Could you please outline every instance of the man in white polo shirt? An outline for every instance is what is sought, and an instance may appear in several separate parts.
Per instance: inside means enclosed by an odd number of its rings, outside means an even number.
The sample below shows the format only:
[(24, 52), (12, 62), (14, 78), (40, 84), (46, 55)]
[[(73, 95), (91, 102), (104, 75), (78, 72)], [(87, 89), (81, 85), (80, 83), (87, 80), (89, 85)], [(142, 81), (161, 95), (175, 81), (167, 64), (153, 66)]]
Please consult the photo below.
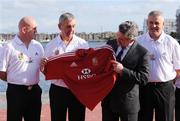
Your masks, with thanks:
[[(73, 94), (68, 87), (61, 78), (58, 80), (51, 80), (52, 84), (51, 85), (49, 94), (50, 98), (51, 118), (52, 121), (66, 121), (66, 116), (68, 110), (68, 113), (69, 121), (85, 121), (85, 106), (82, 104), (80, 102)], [(73, 14), (69, 13), (63, 13), (60, 17), (58, 26), (60, 30), (60, 34), (58, 36), (48, 43), (45, 49), (45, 57), (49, 57), (65, 53), (74, 51), (78, 49), (85, 49), (89, 47), (87, 42), (84, 40), (80, 38), (75, 35), (75, 30), (76, 20)], [(43, 72), (43, 68), (47, 61), (46, 59), (43, 59), (41, 64), (42, 70)]]
[(153, 114), (155, 110), (155, 120), (158, 121), (173, 121), (174, 113), (175, 97), (173, 81), (179, 72), (180, 70), (180, 47), (177, 41), (169, 35), (168, 35), (163, 31), (164, 25), (164, 20), (163, 13), (160, 11), (151, 11), (148, 15), (147, 23), (148, 31), (148, 32), (138, 38), (140, 44), (141, 44), (149, 51), (150, 63), (150, 76), (148, 82), (148, 84), (140, 89), (141, 111), (140, 109), (139, 117), (139, 121), (152, 121), (153, 119)]
[(20, 21), (18, 26), (19, 28), (19, 33), (8, 43), (3, 47), (3, 53), (2, 58), (0, 62), (0, 78), (3, 79), (7, 78), (6, 79), (8, 86), (6, 94), (7, 98), (7, 121), (22, 121), (24, 118), (24, 121), (40, 121), (41, 105), (41, 95), (42, 91), (38, 84), (39, 80), (39, 76), (40, 70), (39, 72), (40, 61), (44, 54), (44, 51), (42, 45), (34, 39), (35, 35), (37, 32), (36, 26), (37, 28), (36, 22), (33, 18), (29, 16), (24, 16)]

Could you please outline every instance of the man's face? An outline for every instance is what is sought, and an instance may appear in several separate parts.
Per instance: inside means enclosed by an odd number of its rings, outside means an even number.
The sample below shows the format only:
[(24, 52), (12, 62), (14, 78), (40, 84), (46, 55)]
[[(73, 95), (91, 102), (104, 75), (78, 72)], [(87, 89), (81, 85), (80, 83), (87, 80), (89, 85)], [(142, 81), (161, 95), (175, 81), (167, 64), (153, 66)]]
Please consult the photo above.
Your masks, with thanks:
[(71, 39), (74, 33), (75, 33), (75, 30), (76, 20), (74, 19), (70, 20), (66, 20), (59, 24), (59, 27), (61, 31), (61, 34), (63, 37)]
[(32, 25), (34, 26), (28, 26), (27, 29), (26, 33), (28, 37), (28, 38), (32, 39), (35, 39), (35, 36), (37, 32), (37, 28), (36, 25)]
[(147, 21), (148, 31), (149, 29), (149, 34), (151, 37), (152, 38), (156, 40), (159, 38), (163, 30), (164, 26), (164, 20), (162, 16), (149, 16)]
[(117, 38), (117, 42), (119, 46), (123, 47), (127, 47), (131, 41), (132, 40), (130, 40), (126, 37), (125, 37), (123, 33), (119, 32), (117, 32), (116, 36)]
[(26, 36), (28, 39), (29, 40), (35, 39), (35, 38), (37, 31), (37, 26), (35, 22), (31, 22), (30, 24), (25, 26), (25, 32)]

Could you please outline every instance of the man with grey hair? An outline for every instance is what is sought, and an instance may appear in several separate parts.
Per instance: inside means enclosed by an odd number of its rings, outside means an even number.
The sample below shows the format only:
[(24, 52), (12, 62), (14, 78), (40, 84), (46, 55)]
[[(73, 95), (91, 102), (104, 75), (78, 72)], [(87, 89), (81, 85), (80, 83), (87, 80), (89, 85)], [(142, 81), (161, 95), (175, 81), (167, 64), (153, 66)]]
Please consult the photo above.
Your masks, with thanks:
[(148, 31), (148, 32), (138, 38), (138, 42), (146, 48), (149, 52), (150, 62), (149, 60), (150, 68), (150, 77), (149, 77), (147, 85), (140, 88), (140, 99), (141, 109), (139, 115), (139, 121), (153, 121), (153, 115), (155, 110), (155, 120), (158, 121), (173, 121), (175, 100), (174, 86), (173, 83), (174, 79), (179, 75), (180, 69), (180, 47), (177, 41), (169, 35), (168, 35), (163, 31), (164, 25), (164, 19), (162, 11), (158, 11), (154, 10), (156, 11), (151, 11), (148, 15), (147, 23)]
[(118, 76), (117, 80), (114, 87), (107, 97), (102, 101), (102, 121), (119, 121), (119, 117), (122, 121), (137, 121), (138, 119), (138, 113), (140, 108), (139, 101), (139, 85), (143, 85), (147, 83), (149, 72), (149, 68), (148, 61), (149, 59), (148, 52), (146, 49), (136, 42), (136, 38), (138, 35), (138, 28), (137, 24), (131, 21), (125, 21), (119, 25), (119, 30), (117, 33), (117, 38), (116, 40), (112, 40), (107, 42), (112, 47), (116, 54), (116, 58), (117, 60), (112, 62), (112, 66), (114, 71), (117, 72)]
[[(62, 79), (57, 79), (55, 80), (50, 80), (51, 82), (50, 90), (49, 94), (50, 98), (51, 118), (52, 121), (66, 121), (67, 110), (68, 112), (68, 117), (69, 121), (85, 121), (85, 106), (82, 104), (80, 102), (73, 94), (68, 87), (64, 82)], [(45, 49), (45, 56), (46, 58), (42, 59), (41, 64), (41, 70), (43, 73), (43, 69), (48, 60), (47, 58), (53, 56), (57, 55), (61, 55), (61, 54), (74, 51), (78, 49), (85, 49), (89, 48), (88, 43), (84, 40), (80, 38), (75, 35), (75, 30), (76, 20), (73, 14), (66, 12), (68, 13), (63, 13), (60, 17), (58, 26), (60, 30), (60, 32), (58, 36), (48, 43)]]

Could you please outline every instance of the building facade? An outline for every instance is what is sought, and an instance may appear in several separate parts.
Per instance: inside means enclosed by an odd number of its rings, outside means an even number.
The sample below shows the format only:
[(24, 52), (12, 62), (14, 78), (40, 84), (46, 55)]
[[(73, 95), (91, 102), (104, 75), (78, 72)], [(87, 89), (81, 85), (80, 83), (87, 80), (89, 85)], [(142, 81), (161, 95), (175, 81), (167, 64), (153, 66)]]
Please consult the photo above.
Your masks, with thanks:
[[(115, 39), (115, 34), (116, 36), (115, 32), (110, 32), (94, 33), (88, 33), (88, 34), (84, 32), (80, 33), (74, 33), (78, 36), (88, 41), (94, 40), (99, 41), (101, 41), (111, 39)], [(51, 40), (56, 37), (59, 33), (45, 34), (47, 33), (41, 33), (37, 34), (35, 39), (41, 42), (47, 42)], [(10, 40), (16, 35), (14, 34), (1, 34), (0, 32), (0, 41), (3, 42)]]
[(177, 29), (176, 28), (177, 35), (176, 33), (176, 38), (180, 40), (180, 6), (178, 10), (177, 8), (176, 15), (176, 21), (177, 25), (176, 23)]

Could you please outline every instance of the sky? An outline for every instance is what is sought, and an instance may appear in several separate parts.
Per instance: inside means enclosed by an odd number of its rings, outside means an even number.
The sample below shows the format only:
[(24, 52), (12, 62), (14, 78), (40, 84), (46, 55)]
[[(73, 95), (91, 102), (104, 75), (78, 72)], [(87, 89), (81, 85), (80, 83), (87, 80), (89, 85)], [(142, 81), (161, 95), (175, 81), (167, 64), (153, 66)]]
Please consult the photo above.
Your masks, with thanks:
[(47, 34), (59, 32), (58, 26), (58, 20), (60, 15), (65, 12), (71, 12), (77, 18), (76, 32), (83, 32), (90, 33), (111, 31), (112, 32), (116, 32), (120, 23), (128, 20), (136, 22), (138, 25), (140, 30), (142, 30), (144, 19), (146, 19), (148, 14), (151, 10), (160, 10), (164, 13), (164, 17), (170, 19), (176, 19), (176, 11), (180, 6), (180, 0), (0, 0), (0, 33), (17, 33), (18, 29), (18, 23), (21, 18), (25, 16), (30, 16), (34, 17), (37, 22), (37, 27), (38, 33), (47, 33)]

